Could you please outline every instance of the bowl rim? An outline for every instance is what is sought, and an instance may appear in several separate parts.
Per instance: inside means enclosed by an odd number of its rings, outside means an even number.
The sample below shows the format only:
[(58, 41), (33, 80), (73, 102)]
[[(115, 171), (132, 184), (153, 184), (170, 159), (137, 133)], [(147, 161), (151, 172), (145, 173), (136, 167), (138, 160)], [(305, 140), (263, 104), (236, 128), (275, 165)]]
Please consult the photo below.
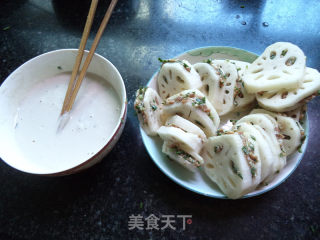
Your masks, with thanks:
[[(302, 146), (302, 153), (298, 157), (297, 161), (290, 172), (282, 178), (275, 184), (267, 188), (248, 193), (240, 198), (238, 199), (244, 199), (254, 197), (265, 193), (274, 189), (287, 180), (293, 173), (299, 165), (305, 154), (309, 139), (309, 119), (306, 111), (305, 118), (305, 128), (306, 138)], [(149, 156), (155, 164), (160, 170), (163, 173), (171, 180), (176, 183), (180, 186), (194, 193), (200, 194), (200, 195), (212, 198), (220, 199), (233, 200), (225, 196), (221, 191), (221, 195), (214, 195), (205, 193), (197, 190), (190, 187), (186, 184), (180, 181), (174, 176), (172, 176), (160, 165), (151, 152), (151, 150), (147, 146), (145, 137), (148, 137), (140, 125), (139, 124), (140, 132), (142, 139), (143, 143), (147, 151)], [(252, 52), (242, 49), (233, 47), (223, 46), (206, 46), (204, 47), (194, 48), (181, 53), (172, 59), (179, 58), (186, 54), (193, 56), (201, 56), (201, 50), (214, 50), (230, 51), (243, 52), (249, 57), (255, 56), (258, 57), (258, 55)], [(146, 86), (149, 86), (152, 81), (156, 76), (161, 68), (158, 68), (157, 70), (147, 82)], [(217, 52), (212, 52), (209, 56), (211, 55)], [(200, 51), (200, 55), (198, 54)]]
[[(120, 82), (122, 98), (120, 100), (120, 92), (116, 91), (119, 97), (121, 106), (121, 111), (119, 117), (118, 122), (108, 140), (100, 150), (92, 156), (86, 160), (70, 168), (64, 170), (44, 173), (40, 173), (32, 171), (28, 171), (24, 169), (19, 166), (15, 166), (11, 163), (8, 163), (5, 159), (0, 156), (0, 159), (8, 165), (18, 170), (26, 173), (38, 175), (43, 176), (57, 176), (68, 175), (77, 172), (86, 165), (94, 161), (109, 147), (111, 143), (115, 141), (116, 136), (119, 134), (121, 135), (123, 127), (124, 127), (127, 115), (127, 103), (128, 105), (126, 90), (123, 78), (117, 68), (107, 59), (101, 55), (95, 52), (93, 58), (99, 58), (105, 63), (110, 66), (115, 73), (117, 77)], [(42, 57), (56, 53), (73, 52), (77, 53), (79, 49), (73, 48), (67, 48), (65, 49), (58, 49), (43, 53), (32, 58), (28, 60), (15, 69), (12, 73), (10, 73), (0, 86), (0, 88), (6, 84), (7, 80), (11, 78), (13, 74), (29, 63)], [(83, 51), (87, 54), (90, 52), (87, 50)]]

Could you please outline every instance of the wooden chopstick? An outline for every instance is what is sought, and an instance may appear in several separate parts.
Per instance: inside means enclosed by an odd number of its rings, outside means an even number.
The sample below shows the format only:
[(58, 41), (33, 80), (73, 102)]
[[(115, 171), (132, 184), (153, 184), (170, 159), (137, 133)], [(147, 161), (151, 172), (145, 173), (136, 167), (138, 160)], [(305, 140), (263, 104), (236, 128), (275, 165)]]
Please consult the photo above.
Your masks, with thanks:
[(70, 99), (71, 93), (74, 87), (74, 82), (78, 73), (83, 56), (85, 47), (89, 36), (94, 17), (98, 2), (98, 0), (92, 0), (89, 12), (87, 18), (84, 30), (82, 36), (75, 64), (74, 65), (66, 94), (64, 100), (63, 107), (62, 105), (61, 116), (65, 111), (68, 103)]
[(78, 92), (80, 88), (82, 81), (85, 76), (86, 72), (93, 57), (95, 51), (98, 45), (102, 35), (111, 16), (113, 10), (118, 0), (112, 0), (104, 17), (101, 23), (90, 50), (87, 56), (80, 73), (78, 78), (76, 82), (69, 100), (65, 108), (65, 110), (62, 114), (71, 110)]

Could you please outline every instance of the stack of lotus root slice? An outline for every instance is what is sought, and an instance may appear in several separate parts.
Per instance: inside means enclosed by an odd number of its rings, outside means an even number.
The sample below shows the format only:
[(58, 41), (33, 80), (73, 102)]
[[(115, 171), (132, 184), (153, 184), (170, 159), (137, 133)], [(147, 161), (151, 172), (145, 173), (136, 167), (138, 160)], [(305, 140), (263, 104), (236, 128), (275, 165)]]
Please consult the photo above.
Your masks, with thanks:
[[(238, 198), (254, 190), (261, 184), (268, 184), (274, 177), (286, 164), (288, 156), (299, 150), (305, 138), (304, 130), (300, 123), (306, 113), (306, 103), (318, 94), (320, 87), (320, 75), (317, 70), (306, 67), (306, 57), (300, 48), (290, 43), (284, 42), (278, 42), (266, 48), (262, 55), (252, 63), (233, 60), (217, 60), (209, 59), (203, 62), (192, 65), (188, 61), (175, 59), (165, 60), (159, 59), (162, 65), (157, 77), (157, 90), (149, 87), (144, 87), (137, 90), (134, 106), (141, 126), (149, 136), (159, 136), (163, 141), (162, 152), (170, 158), (191, 171), (204, 171), (209, 178), (218, 185), (222, 192), (229, 198)], [(241, 110), (248, 111), (246, 115), (237, 120), (232, 120), (232, 126), (227, 130), (220, 125), (220, 118)]]

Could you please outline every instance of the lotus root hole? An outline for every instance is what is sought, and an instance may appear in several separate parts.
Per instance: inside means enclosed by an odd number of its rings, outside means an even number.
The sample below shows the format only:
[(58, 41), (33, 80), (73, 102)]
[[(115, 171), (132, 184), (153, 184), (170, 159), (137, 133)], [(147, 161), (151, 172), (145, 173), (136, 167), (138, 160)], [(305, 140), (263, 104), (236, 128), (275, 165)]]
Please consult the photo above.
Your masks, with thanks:
[(169, 72), (170, 79), (172, 79), (172, 71), (170, 69)]
[(290, 57), (286, 60), (285, 64), (288, 66), (290, 66), (294, 65), (294, 64), (296, 61), (296, 57), (292, 57), (294, 56)]
[(197, 125), (201, 128), (206, 128), (204, 126), (200, 121), (196, 120), (195, 123)]
[(222, 182), (224, 187), (227, 188), (228, 187), (224, 179), (221, 179)]
[(229, 178), (228, 176), (228, 179), (231, 184), (235, 189), (236, 185), (230, 176)]
[(205, 90), (208, 95), (209, 91), (209, 85), (207, 85), (209, 84), (205, 85)]
[(282, 93), (281, 98), (281, 99), (285, 99), (287, 97), (288, 93), (288, 91), (286, 91)]
[(199, 75), (199, 70), (197, 69), (196, 70), (196, 71)]
[(229, 82), (225, 84), (227, 85), (225, 86), (230, 86), (232, 84)]
[(264, 55), (263, 60), (266, 60), (266, 57)]
[(282, 51), (280, 57), (283, 57), (287, 54), (288, 50), (289, 49), (285, 49), (283, 50)]
[(207, 79), (208, 75), (208, 73), (205, 74), (201, 77), (201, 81), (203, 81)]
[(280, 76), (276, 75), (272, 75), (267, 78), (268, 80), (272, 80), (280, 78)]
[(223, 100), (223, 104), (226, 104), (226, 102), (224, 98)]
[(163, 75), (163, 80), (164, 80), (167, 85), (168, 83), (167, 78), (164, 76)]
[(213, 157), (210, 153), (209, 151), (206, 151), (208, 156), (212, 159), (213, 159)]
[(209, 163), (205, 165), (207, 166), (205, 167), (209, 168), (213, 168), (215, 167), (211, 164)]
[(165, 87), (164, 84), (162, 84), (160, 85), (164, 88)]
[(277, 67), (278, 66), (274, 66), (273, 69), (275, 70)]
[(268, 99), (269, 99), (273, 98), (276, 94), (277, 96), (277, 93), (274, 93), (270, 95), (269, 94)]
[(226, 77), (230, 77), (230, 73), (228, 73), (227, 72)]
[(177, 76), (176, 79), (177, 81), (183, 84), (184, 82), (184, 80), (179, 76)]
[(274, 59), (276, 56), (276, 52), (275, 51), (271, 51), (270, 54), (270, 59)]
[(256, 64), (259, 66), (263, 64), (260, 62)]
[(259, 69), (254, 70), (251, 72), (255, 74), (260, 72), (263, 71), (263, 68), (259, 68)]
[(261, 78), (262, 76), (263, 78), (263, 74), (261, 74), (254, 79), (257, 80)]
[(228, 94), (229, 94), (229, 90), (225, 90), (225, 93)]

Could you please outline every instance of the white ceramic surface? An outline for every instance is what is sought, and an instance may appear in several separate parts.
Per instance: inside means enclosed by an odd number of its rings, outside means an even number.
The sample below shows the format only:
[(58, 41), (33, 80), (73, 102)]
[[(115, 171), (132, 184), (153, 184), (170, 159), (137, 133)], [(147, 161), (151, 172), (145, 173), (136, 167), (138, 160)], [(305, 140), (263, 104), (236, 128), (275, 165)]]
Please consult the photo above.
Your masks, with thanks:
[[(95, 54), (89, 67), (88, 73), (94, 73), (108, 82), (112, 86), (119, 98), (120, 104), (120, 113), (116, 125), (112, 132), (106, 139), (101, 148), (85, 159), (75, 160), (72, 165), (58, 171), (53, 171), (36, 166), (32, 160), (27, 157), (24, 151), (21, 151), (15, 135), (15, 129), (14, 125), (16, 113), (20, 103), (24, 101), (24, 97), (28, 94), (33, 87), (42, 81), (63, 72), (71, 72), (75, 61), (77, 53), (77, 49), (62, 49), (43, 54), (36, 57), (23, 64), (11, 74), (8, 77), (0, 87), (0, 156), (6, 163), (15, 168), (22, 171), (35, 174), (50, 175), (65, 175), (75, 173), (91, 166), (98, 162), (111, 150), (118, 140), (123, 130), (126, 118), (127, 108), (126, 92), (124, 83), (120, 74), (113, 64), (106, 59), (99, 55)], [(87, 51), (84, 55), (83, 62), (87, 55)]]
[[(199, 169), (196, 173), (192, 173), (175, 162), (170, 160), (161, 152), (162, 140), (158, 137), (148, 137), (140, 126), (140, 130), (144, 144), (150, 156), (163, 173), (175, 182), (187, 189), (192, 191), (209, 197), (226, 199), (226, 197), (219, 189), (217, 185), (212, 182), (206, 175), (202, 169)], [(229, 59), (240, 60), (248, 62), (254, 61), (257, 55), (240, 49), (225, 47), (205, 47), (203, 48), (195, 49), (175, 57), (181, 60), (186, 59), (192, 64), (205, 60), (209, 58), (216, 59)], [(306, 149), (309, 133), (309, 128), (308, 119), (306, 115), (303, 126), (307, 137), (302, 147), (301, 146), (302, 153), (297, 152), (291, 155), (287, 159), (287, 164), (275, 177), (267, 186), (262, 186), (242, 198), (246, 198), (256, 196), (266, 192), (276, 187), (282, 183), (292, 174), (299, 164), (302, 159)], [(156, 72), (147, 85), (157, 90), (156, 78), (157, 74)]]

